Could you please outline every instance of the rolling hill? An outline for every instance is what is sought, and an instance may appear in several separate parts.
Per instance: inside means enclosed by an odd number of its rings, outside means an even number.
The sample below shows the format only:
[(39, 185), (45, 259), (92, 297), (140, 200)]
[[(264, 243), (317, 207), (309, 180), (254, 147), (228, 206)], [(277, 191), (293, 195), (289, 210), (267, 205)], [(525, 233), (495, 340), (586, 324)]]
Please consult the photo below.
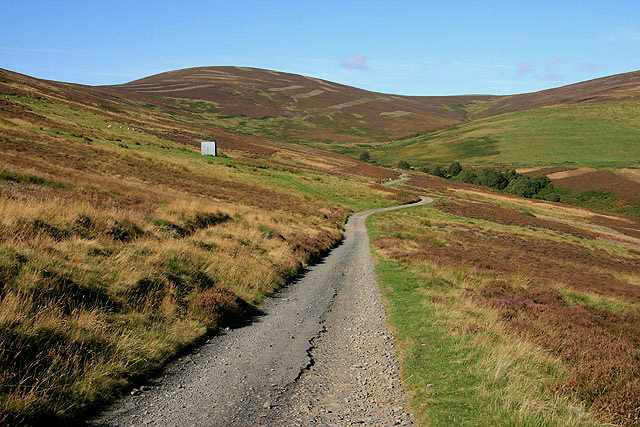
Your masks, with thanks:
[(198, 115), (209, 124), (247, 134), (255, 134), (295, 142), (299, 142), (342, 150), (358, 142), (381, 138), (386, 139), (404, 137), (422, 132), (445, 128), (464, 121), (467, 113), (455, 107), (477, 100), (493, 99), (489, 96), (436, 97), (411, 97), (377, 93), (305, 76), (267, 70), (241, 67), (201, 67), (163, 73), (120, 85), (102, 88), (129, 97), (144, 99), (153, 104), (165, 103), (177, 115), (193, 113)]
[[(395, 204), (415, 197), (378, 185), (397, 173), (335, 153), (250, 135), (237, 134), (201, 123), (195, 114), (174, 115), (162, 99), (152, 104), (137, 96), (124, 96), (122, 91), (41, 80), (6, 71), (0, 71), (0, 425), (37, 425), (56, 419), (62, 424), (123, 391), (224, 324), (249, 311), (267, 295), (291, 280), (303, 267), (340, 240), (345, 216), (350, 211)], [(220, 157), (200, 156), (199, 141), (213, 138), (220, 142)]]
[(459, 108), (466, 110), (468, 120), (464, 123), (442, 130), (396, 141), (380, 143), (371, 152), (373, 158), (384, 164), (391, 164), (403, 159), (416, 166), (420, 166), (449, 163), (456, 160), (470, 165), (511, 167), (540, 166), (588, 166), (598, 168), (637, 165), (640, 155), (640, 72), (632, 72), (533, 93), (493, 98), (489, 100), (476, 100)]

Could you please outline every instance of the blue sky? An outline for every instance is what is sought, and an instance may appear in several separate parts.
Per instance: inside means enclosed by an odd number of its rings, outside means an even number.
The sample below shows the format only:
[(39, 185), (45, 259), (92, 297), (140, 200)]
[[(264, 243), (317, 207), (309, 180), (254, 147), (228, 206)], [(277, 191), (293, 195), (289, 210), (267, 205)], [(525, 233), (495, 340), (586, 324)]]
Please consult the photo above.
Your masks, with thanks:
[(68, 1), (0, 0), (2, 4), (2, 24), (0, 28), (0, 67), (42, 78), (87, 84), (117, 84), (168, 70), (207, 65), (238, 65), (272, 69), (313, 76), (374, 91), (412, 95), (448, 95), (470, 93), (510, 94), (534, 91), (618, 73), (640, 70), (640, 1), (455, 1), (443, 2), (419, 1), (228, 1)]

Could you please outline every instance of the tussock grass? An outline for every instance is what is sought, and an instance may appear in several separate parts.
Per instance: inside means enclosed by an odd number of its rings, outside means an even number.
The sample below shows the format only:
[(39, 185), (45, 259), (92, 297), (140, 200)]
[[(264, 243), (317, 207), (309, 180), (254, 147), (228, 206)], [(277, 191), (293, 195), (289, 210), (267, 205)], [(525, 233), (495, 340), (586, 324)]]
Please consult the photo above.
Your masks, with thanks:
[(39, 200), (2, 197), (0, 203), (0, 398), (4, 413), (12, 420), (75, 416), (91, 405), (111, 398), (141, 376), (149, 373), (220, 325), (236, 318), (284, 283), (319, 252), (325, 250), (340, 238), (341, 214), (330, 219), (305, 217), (224, 202), (206, 201), (187, 197), (169, 202), (151, 211), (98, 207), (88, 202), (58, 198)]

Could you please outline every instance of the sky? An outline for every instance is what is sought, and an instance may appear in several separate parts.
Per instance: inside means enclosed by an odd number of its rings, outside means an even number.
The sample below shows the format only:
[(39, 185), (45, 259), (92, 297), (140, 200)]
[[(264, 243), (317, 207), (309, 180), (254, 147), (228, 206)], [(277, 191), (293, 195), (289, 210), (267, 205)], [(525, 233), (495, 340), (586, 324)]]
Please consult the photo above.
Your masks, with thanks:
[(409, 95), (501, 94), (524, 93), (640, 69), (640, 0), (522, 1), (331, 1), (189, 1), (88, 1), (0, 0), (2, 15), (0, 30), (0, 67), (40, 78), (92, 85), (118, 84), (166, 71), (197, 66), (232, 65), (271, 69), (316, 77), (373, 91)]

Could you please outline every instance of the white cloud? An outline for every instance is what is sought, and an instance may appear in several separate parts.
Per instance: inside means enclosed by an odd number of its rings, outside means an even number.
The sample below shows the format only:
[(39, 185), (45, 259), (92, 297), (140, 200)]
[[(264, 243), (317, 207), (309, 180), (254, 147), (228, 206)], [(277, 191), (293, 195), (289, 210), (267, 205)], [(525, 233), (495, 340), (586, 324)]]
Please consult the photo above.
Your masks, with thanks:
[(528, 61), (523, 61), (525, 62), (520, 62), (516, 67), (516, 75), (519, 76), (523, 76), (527, 74), (533, 70), (533, 65), (532, 63)]
[(367, 62), (368, 58), (366, 56), (359, 54), (350, 54), (341, 61), (341, 67), (350, 69), (367, 70), (368, 68)]
[(549, 81), (560, 80), (564, 78), (565, 76), (561, 74), (560, 74), (548, 66), (544, 71), (535, 76), (537, 77), (536, 78), (541, 81)]

